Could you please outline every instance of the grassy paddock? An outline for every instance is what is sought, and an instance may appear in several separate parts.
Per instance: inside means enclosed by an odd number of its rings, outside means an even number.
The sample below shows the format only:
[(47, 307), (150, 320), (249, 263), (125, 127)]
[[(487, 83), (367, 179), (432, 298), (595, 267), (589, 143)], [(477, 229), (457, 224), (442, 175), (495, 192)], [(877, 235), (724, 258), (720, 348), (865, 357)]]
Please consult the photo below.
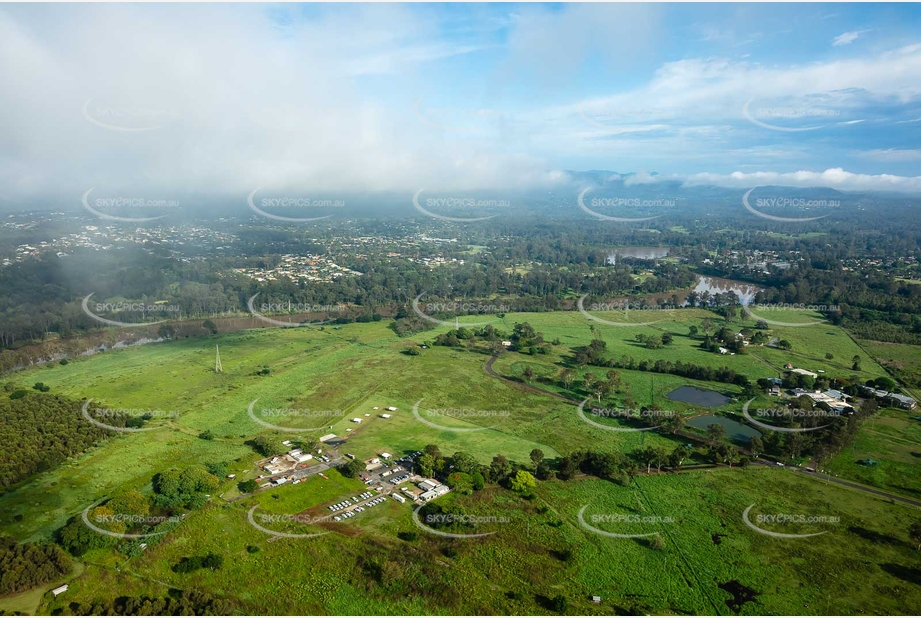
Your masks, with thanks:
[[(548, 614), (549, 599), (562, 594), (570, 600), (570, 613), (732, 614), (726, 602), (733, 597), (718, 586), (734, 581), (753, 590), (757, 596), (741, 607), (741, 614), (911, 614), (921, 603), (914, 550), (907, 537), (908, 523), (917, 511), (781, 470), (751, 468), (642, 477), (625, 487), (594, 479), (541, 483), (536, 499), (528, 500), (496, 488), (468, 497), (446, 496), (470, 514), (504, 516), (508, 520), (482, 524), (473, 531), (495, 531), (486, 538), (446, 540), (421, 532), (410, 522), (410, 508), (391, 501), (359, 515), (333, 533), (309, 539), (280, 539), (272, 542), (245, 522), (248, 504), (212, 505), (195, 515), (165, 541), (122, 567), (122, 573), (90, 571), (76, 583), (70, 600), (104, 598), (114, 589), (128, 595), (170, 587), (193, 587), (231, 598), (241, 612), (367, 614), (395, 613), (462, 614)], [(824, 535), (803, 539), (777, 539), (755, 533), (742, 522), (742, 510), (754, 503), (753, 513), (840, 517), (838, 523), (762, 525), (774, 531), (801, 533), (827, 531)], [(280, 513), (333, 499), (315, 485), (287, 487), (279, 501), (269, 498), (265, 508)], [(222, 570), (179, 575), (169, 569), (183, 557), (215, 551), (226, 557)], [(607, 532), (662, 535), (663, 545), (658, 549), (647, 539), (616, 539), (599, 535), (580, 526), (577, 515), (584, 505), (586, 522)], [(593, 516), (660, 516), (659, 524), (593, 522)], [(399, 531), (418, 531), (418, 539), (406, 542), (396, 537)], [(603, 604), (594, 607), (588, 598), (600, 594)]]
[[(109, 550), (88, 554), (86, 572), (74, 580), (66, 598), (43, 602), (42, 613), (114, 594), (166, 594), (169, 587), (197, 588), (230, 598), (242, 613), (430, 614), (549, 613), (549, 599), (563, 593), (576, 613), (730, 613), (721, 584), (736, 581), (759, 594), (741, 613), (912, 613), (920, 606), (918, 573), (906, 529), (917, 511), (780, 470), (746, 469), (641, 477), (629, 488), (591, 479), (541, 484), (533, 501), (495, 488), (467, 497), (446, 497), (471, 513), (508, 516), (489, 538), (448, 542), (415, 529), (408, 506), (391, 501), (360, 514), (334, 533), (312, 539), (270, 539), (247, 523), (246, 512), (256, 503), (266, 513), (327, 512), (323, 504), (358, 493), (364, 485), (333, 473), (229, 503), (216, 496), (207, 507), (189, 516), (180, 528), (136, 559), (127, 560)], [(243, 443), (254, 436), (293, 437), (258, 425), (247, 416), (247, 405), (258, 397), (260, 406), (338, 411), (315, 436), (332, 431), (349, 439), (341, 450), (365, 458), (386, 450), (398, 454), (435, 443), (447, 454), (463, 449), (486, 463), (498, 452), (523, 462), (534, 447), (551, 457), (586, 448), (626, 452), (645, 444), (675, 445), (659, 434), (606, 432), (581, 421), (570, 403), (508, 384), (485, 373), (486, 355), (437, 347), (412, 358), (400, 352), (410, 341), (424, 342), (448, 326), (402, 340), (383, 324), (352, 324), (339, 329), (264, 329), (139, 347), (16, 374), (16, 383), (46, 382), (55, 393), (92, 398), (109, 407), (176, 411), (180, 416), (157, 431), (121, 436), (0, 496), (0, 531), (24, 540), (43, 539), (89, 504), (126, 487), (148, 490), (151, 476), (167, 467), (226, 460), (239, 479), (254, 474), (255, 453)], [(666, 320), (653, 326), (597, 326), (612, 355), (677, 359), (713, 366), (727, 365), (754, 378), (775, 374), (784, 361), (841, 376), (854, 353), (864, 355), (862, 378), (885, 373), (842, 331), (828, 325), (778, 329), (771, 334), (791, 340), (792, 354), (762, 347), (732, 358), (704, 352), (686, 332), (710, 313), (702, 310), (630, 313), (632, 321)], [(863, 430), (854, 446), (833, 462), (836, 472), (887, 488), (918, 492), (914, 471), (920, 431), (908, 413), (887, 410)], [(591, 341), (590, 322), (576, 312), (508, 315), (496, 325), (508, 330), (523, 320), (563, 344), (548, 355), (503, 354), (494, 365), (496, 372), (515, 378), (530, 364), (545, 380), (534, 385), (559, 392), (554, 378), (567, 361), (568, 349)], [(789, 542), (758, 535), (741, 523), (741, 510), (754, 502), (762, 512), (840, 513), (842, 523), (823, 536)], [(675, 516), (677, 523), (657, 528), (666, 545), (658, 550), (647, 542), (598, 536), (579, 526), (575, 513), (586, 504), (588, 516), (608, 511)], [(737, 387), (636, 371), (622, 371), (624, 387), (614, 400), (674, 407), (689, 415), (706, 410), (665, 400), (667, 392), (688, 382), (737, 396)], [(171, 567), (182, 558), (213, 551), (226, 556), (219, 572), (172, 573)], [(634, 342), (636, 332), (654, 333), (672, 331), (676, 340), (666, 349), (648, 350)], [(847, 463), (866, 456), (881, 460), (879, 469), (858, 469)], [(434, 428), (413, 418), (412, 407), (421, 398), (421, 414), (446, 428)], [(214, 344), (220, 342), (224, 373), (213, 374)], [(233, 482), (227, 480), (216, 494), (234, 497)], [(415, 542), (398, 539), (399, 531), (420, 532)], [(386, 405), (398, 408), (391, 419), (378, 418)], [(595, 607), (586, 599), (600, 593), (604, 604)], [(214, 432), (214, 441), (196, 437), (204, 429)], [(434, 408), (448, 412), (436, 418), (426, 414)], [(471, 417), (463, 410), (495, 412)], [(270, 375), (255, 375), (265, 365)]]

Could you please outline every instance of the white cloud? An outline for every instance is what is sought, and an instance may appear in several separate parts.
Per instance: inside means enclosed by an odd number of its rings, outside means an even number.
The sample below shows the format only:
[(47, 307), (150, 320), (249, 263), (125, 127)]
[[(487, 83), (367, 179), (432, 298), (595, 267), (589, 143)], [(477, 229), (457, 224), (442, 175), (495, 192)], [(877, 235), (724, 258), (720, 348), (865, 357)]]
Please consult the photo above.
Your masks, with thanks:
[[(0, 8), (0, 83), (4, 84), (0, 115), (0, 180), (11, 195), (80, 194), (91, 186), (104, 193), (129, 189), (138, 192), (245, 195), (255, 187), (318, 191), (413, 191), (419, 187), (484, 188), (558, 183), (547, 160), (511, 149), (495, 149), (483, 140), (454, 138), (423, 124), (400, 99), (427, 89), (419, 71), (440, 60), (475, 53), (489, 45), (476, 37), (447, 39), (426, 10), (397, 5), (355, 5), (319, 10), (308, 19), (270, 20), (267, 6), (239, 5), (108, 5), (58, 6), (51, 10), (21, 5)], [(86, 121), (81, 110), (90, 99), (90, 115), (113, 125), (158, 109), (157, 130), (139, 132), (111, 131)], [(407, 89), (404, 97), (373, 85), (369, 80)]]
[(885, 174), (874, 175), (851, 173), (838, 167), (820, 172), (802, 170), (786, 173), (765, 171), (748, 173), (737, 171), (729, 174), (701, 173), (686, 175), (657, 175), (639, 174), (635, 177), (634, 184), (648, 184), (666, 181), (680, 181), (686, 186), (715, 186), (744, 189), (768, 185), (804, 188), (822, 187), (845, 191), (875, 192), (880, 191), (921, 194), (921, 176), (910, 177)]
[(746, 102), (752, 101), (752, 107), (788, 107), (801, 110), (806, 119), (819, 124), (862, 109), (869, 101), (890, 100), (905, 102), (921, 97), (921, 46), (914, 45), (870, 56), (787, 66), (765, 66), (758, 63), (717, 58), (712, 59), (690, 58), (664, 64), (647, 84), (627, 92), (580, 101), (568, 109), (568, 114), (588, 116), (610, 124), (633, 110), (640, 110), (650, 122), (667, 119), (742, 118), (742, 109)]
[[(452, 29), (432, 18), (434, 8), (402, 5), (353, 5), (311, 9), (309, 18), (288, 5), (108, 5), (0, 6), (0, 182), (8, 195), (37, 195), (52, 192), (78, 196), (93, 185), (101, 192), (138, 188), (169, 197), (170, 192), (245, 195), (255, 187), (320, 191), (415, 191), (418, 187), (453, 189), (516, 187), (563, 182), (556, 169), (592, 168), (675, 171), (772, 167), (780, 151), (798, 154), (790, 166), (823, 168), (845, 163), (812, 158), (815, 152), (790, 143), (762, 144), (751, 138), (761, 128), (740, 125), (744, 102), (790, 96), (806, 107), (842, 112), (836, 123), (862, 118), (866, 101), (915, 101), (921, 94), (921, 44), (861, 57), (781, 66), (718, 58), (687, 58), (662, 64), (646, 83), (608, 96), (553, 106), (541, 102), (565, 100), (566, 88), (494, 111), (502, 103), (464, 89), (473, 82), (489, 93), (501, 92), (503, 79), (520, 71), (557, 85), (585, 67), (625, 68), (638, 78), (650, 47), (666, 34), (660, 6), (518, 6), (516, 15)], [(162, 110), (170, 115), (162, 129), (138, 133), (109, 131), (84, 120), (81, 109), (89, 98), (95, 110)], [(480, 81), (466, 74), (482, 67), (469, 60), (495, 52), (497, 28), (508, 35), (498, 70)], [(449, 104), (454, 68), (459, 66), (456, 111), (439, 116), (437, 108)], [(412, 110), (418, 99), (425, 99), (426, 119)], [(267, 16), (286, 11), (293, 17), (274, 20)], [(600, 74), (591, 87), (606, 82)]]
[(851, 31), (845, 32), (835, 37), (832, 43), (833, 46), (841, 46), (848, 45), (859, 38), (863, 33), (868, 32), (865, 30), (860, 31)]
[(910, 162), (921, 161), (921, 150), (917, 149), (876, 149), (860, 153), (864, 157), (879, 161), (888, 162)]

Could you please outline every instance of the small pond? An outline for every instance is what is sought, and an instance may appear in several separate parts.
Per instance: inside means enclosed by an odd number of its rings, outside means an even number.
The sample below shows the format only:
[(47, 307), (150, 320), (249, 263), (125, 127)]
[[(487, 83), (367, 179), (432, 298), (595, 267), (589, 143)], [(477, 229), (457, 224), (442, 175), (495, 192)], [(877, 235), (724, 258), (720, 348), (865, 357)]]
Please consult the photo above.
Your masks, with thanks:
[(759, 431), (728, 418), (714, 415), (705, 415), (688, 419), (687, 425), (699, 429), (706, 430), (709, 425), (714, 424), (722, 425), (725, 429), (726, 437), (731, 440), (743, 442), (747, 442), (753, 437), (761, 437), (762, 435)]
[(715, 391), (689, 386), (681, 386), (665, 396), (672, 400), (712, 408), (720, 407), (730, 402), (729, 398)]

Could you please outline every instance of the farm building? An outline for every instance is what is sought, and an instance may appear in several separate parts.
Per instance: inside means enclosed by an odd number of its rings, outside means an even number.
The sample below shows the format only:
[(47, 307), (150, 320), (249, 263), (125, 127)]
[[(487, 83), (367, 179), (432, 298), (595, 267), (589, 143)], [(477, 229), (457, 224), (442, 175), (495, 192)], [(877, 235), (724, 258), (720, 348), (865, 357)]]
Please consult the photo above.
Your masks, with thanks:
[(846, 401), (851, 398), (851, 397), (835, 389), (829, 389), (824, 392), (824, 396), (840, 401)]
[(887, 399), (888, 402), (903, 409), (910, 410), (916, 406), (916, 401), (910, 397), (894, 393), (890, 393)]
[(916, 401), (910, 397), (882, 390), (875, 389), (867, 386), (862, 386), (861, 390), (864, 395), (869, 395), (881, 400), (884, 404), (899, 407), (903, 409), (910, 410), (914, 409), (916, 405)]
[(424, 491), (428, 491), (434, 489), (440, 485), (437, 481), (430, 479), (425, 479), (419, 483), (418, 482), (418, 487)]
[(294, 449), (287, 454), (296, 460), (297, 463), (302, 463), (309, 460), (313, 459), (313, 456), (309, 453), (305, 453), (300, 450), (302, 449)]
[(444, 485), (440, 485), (432, 490), (424, 492), (419, 496), (419, 500), (423, 502), (427, 502), (431, 500), (446, 494), (450, 492), (450, 489)]

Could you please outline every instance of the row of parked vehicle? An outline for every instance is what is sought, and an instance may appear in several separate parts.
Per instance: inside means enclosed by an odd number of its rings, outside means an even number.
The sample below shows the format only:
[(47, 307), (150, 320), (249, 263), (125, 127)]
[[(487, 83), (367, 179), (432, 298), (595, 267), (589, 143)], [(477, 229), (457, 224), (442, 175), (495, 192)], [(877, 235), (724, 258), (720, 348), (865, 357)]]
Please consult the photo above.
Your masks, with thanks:
[(328, 509), (334, 512), (339, 511), (352, 506), (352, 503), (347, 500), (346, 501), (335, 504), (328, 507)]

